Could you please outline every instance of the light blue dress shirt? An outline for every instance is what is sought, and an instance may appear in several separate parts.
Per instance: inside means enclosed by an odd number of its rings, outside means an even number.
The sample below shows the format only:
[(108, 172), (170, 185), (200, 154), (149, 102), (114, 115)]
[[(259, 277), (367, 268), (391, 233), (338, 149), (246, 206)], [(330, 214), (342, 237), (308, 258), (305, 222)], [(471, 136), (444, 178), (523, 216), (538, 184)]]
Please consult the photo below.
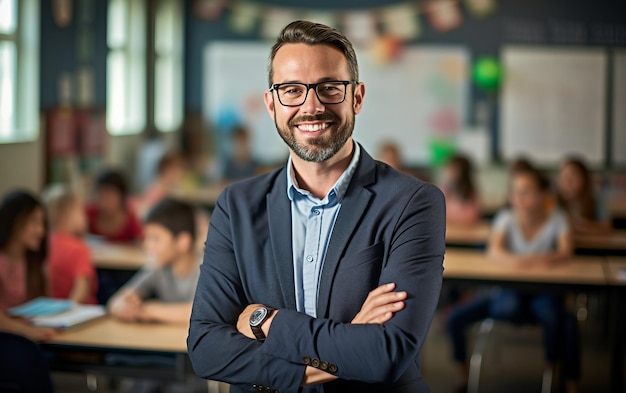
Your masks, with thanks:
[(316, 307), (321, 273), (327, 248), (331, 235), (342, 201), (359, 161), (360, 155), (360, 146), (354, 142), (354, 153), (349, 165), (328, 193), (323, 199), (318, 199), (305, 190), (300, 188), (295, 177), (291, 157), (288, 161), (287, 182), (287, 193), (291, 202), (292, 224), (292, 241), (296, 305), (298, 312), (303, 312), (312, 317), (316, 317)]

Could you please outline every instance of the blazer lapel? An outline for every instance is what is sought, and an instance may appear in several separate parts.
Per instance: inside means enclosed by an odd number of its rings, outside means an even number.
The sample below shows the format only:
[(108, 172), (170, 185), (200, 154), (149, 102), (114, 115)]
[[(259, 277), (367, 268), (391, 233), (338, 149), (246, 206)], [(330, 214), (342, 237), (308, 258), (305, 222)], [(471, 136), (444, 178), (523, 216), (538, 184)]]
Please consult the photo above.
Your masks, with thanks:
[(317, 317), (326, 317), (330, 299), (330, 292), (339, 261), (349, 239), (361, 220), (362, 216), (365, 212), (371, 198), (372, 194), (365, 186), (372, 183), (375, 179), (375, 162), (361, 146), (361, 156), (359, 165), (354, 175), (348, 190), (344, 198), (331, 235), (321, 273), (317, 304)]
[(295, 297), (295, 289), (293, 267), (291, 208), (290, 201), (286, 194), (286, 175), (284, 170), (279, 172), (278, 177), (272, 190), (267, 196), (266, 200), (267, 206), (270, 235), (270, 240), (273, 253), (277, 279), (283, 297), (284, 307), (295, 310), (296, 306)]

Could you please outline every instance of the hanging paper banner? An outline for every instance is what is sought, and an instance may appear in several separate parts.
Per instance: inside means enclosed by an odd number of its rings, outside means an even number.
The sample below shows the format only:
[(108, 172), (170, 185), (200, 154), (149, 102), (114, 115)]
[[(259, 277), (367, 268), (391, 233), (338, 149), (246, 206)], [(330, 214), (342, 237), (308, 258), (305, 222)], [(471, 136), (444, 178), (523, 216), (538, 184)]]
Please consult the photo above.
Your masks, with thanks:
[(240, 34), (246, 34), (252, 32), (254, 28), (261, 11), (261, 8), (258, 4), (247, 1), (241, 1), (234, 4), (231, 11), (229, 22), (232, 30)]
[(207, 20), (216, 20), (220, 18), (226, 5), (224, 0), (195, 0), (193, 5), (193, 9), (194, 15), (200, 19)]
[(273, 40), (277, 37), (286, 25), (298, 19), (295, 11), (289, 9), (279, 8), (275, 8), (267, 8), (265, 12), (261, 34), (262, 37), (266, 39)]
[(61, 28), (69, 26), (71, 24), (73, 16), (73, 0), (53, 0), (52, 3), (53, 13), (53, 17), (56, 24)]
[(403, 48), (403, 41), (394, 35), (385, 35), (374, 40), (370, 48), (370, 52), (375, 64), (382, 66), (390, 63), (400, 58)]
[(336, 28), (338, 27), (336, 14), (332, 12), (314, 11), (308, 11), (303, 14), (303, 19), (309, 21), (326, 25), (332, 27)]
[(413, 40), (419, 37), (421, 30), (417, 16), (417, 10), (414, 4), (407, 3), (386, 7), (381, 11), (381, 16), (384, 32), (404, 40)]
[(484, 17), (494, 12), (496, 8), (496, 0), (466, 0), (466, 2), (469, 12), (473, 15), (477, 17)]
[(346, 36), (356, 45), (364, 45), (370, 43), (378, 37), (375, 14), (369, 11), (359, 11), (357, 12), (348, 12), (344, 14), (343, 21), (344, 28), (343, 30)]
[(462, 15), (456, 0), (430, 0), (425, 3), (425, 12), (433, 29), (438, 32), (447, 32), (459, 27), (462, 22)]

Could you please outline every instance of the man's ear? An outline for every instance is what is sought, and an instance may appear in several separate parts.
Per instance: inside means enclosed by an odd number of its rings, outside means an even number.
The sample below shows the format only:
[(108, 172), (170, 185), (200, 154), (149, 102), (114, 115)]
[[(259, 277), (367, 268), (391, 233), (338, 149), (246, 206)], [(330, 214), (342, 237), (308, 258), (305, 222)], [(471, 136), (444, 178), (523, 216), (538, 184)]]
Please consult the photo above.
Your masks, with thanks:
[(353, 105), (354, 113), (356, 114), (360, 113), (361, 110), (363, 105), (363, 101), (365, 94), (365, 87), (363, 83), (359, 82), (358, 84), (354, 85), (354, 94)]
[(271, 119), (275, 121), (275, 105), (272, 91), (266, 90), (264, 93), (264, 102), (267, 110), (271, 118)]

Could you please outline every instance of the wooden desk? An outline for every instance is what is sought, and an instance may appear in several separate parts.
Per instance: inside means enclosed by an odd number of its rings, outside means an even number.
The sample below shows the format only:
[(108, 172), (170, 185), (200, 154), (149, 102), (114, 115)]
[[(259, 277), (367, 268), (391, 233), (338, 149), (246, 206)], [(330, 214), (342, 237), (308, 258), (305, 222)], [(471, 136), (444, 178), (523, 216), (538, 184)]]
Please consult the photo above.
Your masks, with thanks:
[(138, 270), (144, 266), (149, 262), (149, 256), (140, 245), (126, 245), (103, 242), (88, 242), (91, 254), (92, 262), (97, 269), (120, 270), (125, 270), (134, 271)]
[(48, 343), (55, 345), (64, 345), (76, 347), (105, 348), (123, 348), (133, 350), (160, 352), (187, 353), (186, 341), (188, 330), (188, 325), (154, 324), (125, 323), (115, 320), (109, 317), (105, 317), (94, 321), (68, 329), (55, 337)]
[(575, 246), (579, 249), (595, 250), (604, 251), (602, 250), (611, 251), (626, 251), (626, 230), (621, 230), (617, 229), (612, 231), (609, 235), (577, 236), (575, 238)]
[(603, 256), (576, 256), (553, 267), (547, 268), (536, 268), (515, 269), (488, 258), (485, 253), (481, 251), (454, 249), (447, 249), (444, 261), (444, 278), (511, 282), (528, 282), (537, 283), (603, 286), (606, 282)]
[(608, 256), (607, 261), (605, 265), (605, 273), (607, 277), (607, 281), (609, 285), (622, 286), (626, 286), (626, 257), (620, 256)]
[(468, 225), (448, 224), (446, 228), (446, 244), (453, 246), (481, 246), (486, 244), (491, 230), (491, 226), (488, 220), (483, 220), (475, 225)]
[(187, 354), (186, 339), (189, 326), (182, 325), (121, 323), (108, 317), (100, 319), (69, 329), (41, 345), (50, 360), (50, 366), (52, 370), (86, 373), (94, 373), (120, 377), (148, 378), (153, 379), (187, 381), (194, 377)]

